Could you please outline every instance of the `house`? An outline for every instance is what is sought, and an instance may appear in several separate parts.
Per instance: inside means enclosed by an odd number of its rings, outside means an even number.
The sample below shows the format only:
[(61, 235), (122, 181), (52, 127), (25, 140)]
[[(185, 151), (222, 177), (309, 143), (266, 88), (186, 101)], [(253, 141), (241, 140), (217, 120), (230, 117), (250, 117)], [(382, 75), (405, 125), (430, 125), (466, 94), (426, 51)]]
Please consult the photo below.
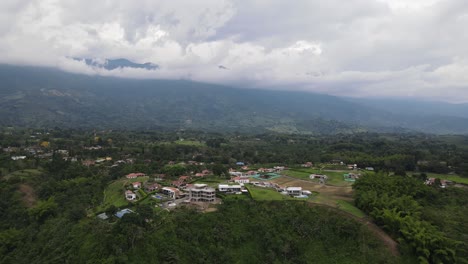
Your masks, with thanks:
[(231, 185), (219, 184), (218, 186), (218, 190), (221, 192), (241, 192), (242, 190), (242, 186), (240, 185)]
[(134, 200), (136, 199), (136, 195), (133, 191), (129, 190), (128, 189), (125, 193), (125, 198), (130, 201)]
[(235, 177), (230, 180), (232, 180), (236, 183), (240, 183), (243, 184), (248, 183), (250, 182), (249, 178), (245, 178), (241, 177), (237, 176), (239, 177)]
[(351, 170), (356, 170), (357, 168), (357, 164), (349, 164), (348, 163), (347, 168)]
[(161, 186), (158, 184), (156, 183), (152, 183), (154, 184), (147, 184), (145, 187), (146, 191), (151, 192), (158, 190)]
[(311, 162), (307, 162), (303, 164), (302, 163), (301, 167), (309, 168), (313, 166), (313, 163)]
[[(427, 185), (433, 185), (435, 183), (436, 179), (437, 178), (428, 178), (425, 183)], [(447, 185), (447, 181), (442, 179), (438, 179), (440, 180), (440, 186), (438, 187), (442, 188), (446, 188)]]
[(95, 165), (95, 161), (93, 160), (84, 160), (83, 162), (82, 160), (82, 165), (89, 167), (89, 166), (94, 165)]
[(178, 180), (174, 181), (172, 181), (171, 184), (172, 185), (178, 188), (185, 185), (186, 184), (182, 181)]
[(326, 175), (320, 174), (310, 174), (309, 177), (311, 179), (327, 179), (328, 177)]
[(133, 182), (132, 184), (134, 189), (140, 189), (142, 184), (140, 183), (142, 182)]
[(249, 170), (249, 167), (247, 166), (242, 166), (241, 169), (244, 170)]
[(286, 191), (288, 194), (289, 195), (298, 196), (296, 195), (301, 195), (302, 193), (302, 187), (288, 187), (287, 186)]
[(206, 176), (202, 173), (197, 173), (196, 172), (195, 177), (201, 177)]
[(191, 178), (188, 176), (180, 176), (179, 179), (180, 182), (185, 182)]
[(115, 216), (119, 218), (120, 218), (124, 217), (122, 216), (128, 213), (134, 213), (133, 211), (127, 208), (122, 210), (121, 210), (116, 213)]
[(205, 175), (210, 175), (213, 173), (209, 170), (204, 170), (201, 172)]
[(189, 190), (189, 198), (191, 202), (208, 202), (212, 203), (215, 202), (215, 197), (216, 193), (214, 188), (209, 187), (208, 188), (206, 184), (194, 184)]
[(274, 166), (274, 168), (278, 173), (278, 171), (282, 171), (286, 169), (284, 166)]
[(12, 156), (11, 159), (16, 161), (17, 160), (22, 160), (26, 159), (26, 156)]
[(129, 173), (131, 174), (127, 174), (126, 177), (128, 179), (134, 179), (134, 178), (146, 176), (146, 174), (142, 173)]
[(172, 199), (175, 199), (179, 197), (180, 195), (180, 190), (176, 188), (170, 187), (163, 187), (162, 189), (162, 193), (168, 196)]
[(243, 175), (243, 173), (241, 172), (235, 171), (231, 171), (230, 169), (229, 173), (230, 175), (239, 177)]

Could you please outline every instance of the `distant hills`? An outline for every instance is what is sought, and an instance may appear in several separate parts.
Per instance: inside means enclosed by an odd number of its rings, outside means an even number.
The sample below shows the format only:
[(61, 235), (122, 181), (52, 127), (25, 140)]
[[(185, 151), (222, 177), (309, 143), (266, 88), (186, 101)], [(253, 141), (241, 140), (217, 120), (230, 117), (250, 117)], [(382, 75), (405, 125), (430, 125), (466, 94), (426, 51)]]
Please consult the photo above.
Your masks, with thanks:
[(452, 106), (467, 110), (466, 105), (453, 105), (441, 103), (448, 110), (439, 112), (430, 105), (424, 107), (432, 110), (418, 110), (417, 102), (406, 107), (417, 107), (413, 110), (402, 110), (403, 106), (393, 102), (389, 103), (376, 101), (352, 99), (313, 93), (232, 88), (224, 86), (180, 80), (142, 80), (74, 74), (47, 68), (0, 65), (0, 125), (4, 126), (105, 128), (124, 129), (193, 129), (211, 131), (267, 132), (326, 134), (362, 132), (360, 131), (398, 132), (417, 131), (442, 134), (446, 133), (461, 134), (468, 134), (468, 119), (457, 110), (449, 110)]

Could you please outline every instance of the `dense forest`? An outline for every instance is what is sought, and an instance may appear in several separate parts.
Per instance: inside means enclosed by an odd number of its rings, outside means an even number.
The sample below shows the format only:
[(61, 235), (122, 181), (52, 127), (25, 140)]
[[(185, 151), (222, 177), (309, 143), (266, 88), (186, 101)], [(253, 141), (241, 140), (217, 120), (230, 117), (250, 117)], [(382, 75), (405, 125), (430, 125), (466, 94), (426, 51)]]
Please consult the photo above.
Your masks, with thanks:
[(416, 175), (412, 177), (400, 176), (390, 176), (383, 174), (367, 175), (357, 181), (354, 185), (357, 206), (367, 213), (390, 234), (399, 241), (401, 249), (410, 251), (416, 255), (421, 263), (468, 263), (468, 253), (467, 249), (468, 241), (468, 226), (464, 221), (468, 216), (468, 193), (466, 189), (454, 188), (446, 189), (437, 187), (440, 185), (428, 186), (424, 185), (420, 179), (421, 175)]

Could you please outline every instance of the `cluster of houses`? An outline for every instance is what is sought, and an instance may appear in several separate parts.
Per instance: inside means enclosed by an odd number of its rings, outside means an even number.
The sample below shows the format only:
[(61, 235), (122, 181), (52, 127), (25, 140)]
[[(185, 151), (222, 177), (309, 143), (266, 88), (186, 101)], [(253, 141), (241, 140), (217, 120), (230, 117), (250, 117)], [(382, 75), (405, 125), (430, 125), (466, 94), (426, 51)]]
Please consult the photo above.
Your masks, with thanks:
[[(425, 182), (426, 185), (433, 186), (436, 182), (436, 178), (435, 178), (431, 177), (433, 178), (428, 178)], [(452, 182), (442, 179), (440, 179), (440, 183), (439, 187), (442, 188), (446, 188), (447, 184)]]

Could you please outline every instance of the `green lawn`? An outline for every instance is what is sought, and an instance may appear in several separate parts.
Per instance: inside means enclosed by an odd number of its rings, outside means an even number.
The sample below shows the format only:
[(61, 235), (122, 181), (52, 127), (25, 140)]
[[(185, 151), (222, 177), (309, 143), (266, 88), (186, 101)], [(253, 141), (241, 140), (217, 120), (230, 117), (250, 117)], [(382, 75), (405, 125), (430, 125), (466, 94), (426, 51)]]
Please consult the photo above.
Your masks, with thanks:
[(316, 174), (323, 174), (328, 176), (328, 179), (326, 183), (327, 185), (340, 186), (349, 186), (353, 183), (344, 181), (343, 176), (344, 173), (353, 172), (355, 171), (328, 171), (310, 168), (309, 169), (305, 168), (297, 169), (299, 168), (295, 169), (290, 169), (283, 172), (282, 174), (301, 179), (309, 180), (315, 182), (319, 183), (319, 179), (315, 179), (311, 180), (308, 175), (315, 173)]
[(336, 203), (336, 207), (339, 209), (352, 214), (360, 218), (361, 218), (365, 217), (365, 213), (363, 212), (352, 204), (346, 201), (340, 200), (339, 199)]
[(252, 199), (260, 201), (271, 200), (288, 200), (295, 199), (285, 195), (284, 195), (280, 193), (273, 189), (267, 188), (257, 187), (250, 185), (245, 187), (249, 190)]
[(25, 170), (20, 170), (12, 172), (4, 177), (6, 178), (4, 179), (8, 179), (12, 177), (18, 177), (23, 180), (38, 176), (43, 173), (42, 172), (42, 171), (38, 169), (23, 169)]

